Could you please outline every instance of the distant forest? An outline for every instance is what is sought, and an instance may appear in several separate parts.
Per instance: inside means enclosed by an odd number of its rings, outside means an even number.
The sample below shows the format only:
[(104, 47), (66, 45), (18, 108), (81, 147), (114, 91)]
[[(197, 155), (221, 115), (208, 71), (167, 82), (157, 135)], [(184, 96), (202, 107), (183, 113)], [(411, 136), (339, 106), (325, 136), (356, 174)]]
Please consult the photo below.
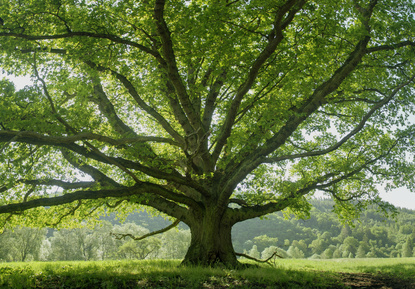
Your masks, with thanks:
[[(259, 259), (264, 259), (277, 252), (279, 256), (286, 258), (310, 258), (314, 259), (411, 257), (415, 256), (415, 210), (399, 209), (395, 219), (387, 219), (374, 207), (370, 208), (352, 225), (342, 225), (336, 215), (332, 212), (333, 201), (325, 199), (315, 199), (311, 201), (313, 207), (310, 218), (305, 220), (284, 217), (282, 213), (269, 214), (266, 219), (253, 219), (235, 225), (233, 231), (233, 241), (236, 252), (244, 253)], [(137, 237), (170, 225), (172, 223), (160, 217), (152, 217), (144, 212), (130, 214), (122, 224), (112, 215), (102, 218), (101, 225), (91, 228), (63, 229), (59, 230), (51, 229), (23, 228), (18, 227), (13, 230), (6, 230), (0, 237), (0, 262), (23, 261), (86, 260), (133, 259), (148, 259), (152, 258), (177, 259), (183, 258), (190, 241), (190, 232), (186, 226), (181, 223), (178, 227), (161, 234), (137, 241), (129, 237), (121, 238), (116, 234), (130, 234)]]

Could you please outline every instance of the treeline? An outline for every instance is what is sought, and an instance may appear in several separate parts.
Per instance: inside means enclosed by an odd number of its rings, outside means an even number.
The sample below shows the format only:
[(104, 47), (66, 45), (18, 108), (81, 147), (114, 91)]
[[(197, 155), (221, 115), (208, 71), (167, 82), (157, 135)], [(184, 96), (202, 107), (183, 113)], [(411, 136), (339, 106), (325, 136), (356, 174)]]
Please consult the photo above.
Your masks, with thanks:
[(374, 207), (369, 208), (359, 219), (354, 221), (353, 226), (342, 225), (337, 217), (332, 211), (334, 204), (332, 200), (311, 200), (313, 207), (310, 218), (306, 220), (290, 219), (285, 219), (282, 213), (271, 214), (266, 220), (252, 219), (236, 225), (233, 232), (234, 246), (236, 251), (244, 252), (254, 257), (261, 258), (267, 258), (271, 253), (276, 251), (282, 256), (292, 258), (320, 258), (324, 259), (337, 258), (371, 258), (410, 257), (415, 256), (415, 211), (404, 209), (398, 209), (398, 215), (393, 219), (385, 219), (384, 215)]
[(179, 259), (184, 257), (190, 240), (190, 234), (189, 230), (171, 230), (163, 234), (146, 238), (140, 241), (134, 241), (131, 237), (120, 238), (120, 234), (130, 234), (137, 237), (150, 233), (149, 229), (131, 222), (118, 225), (113, 225), (110, 221), (104, 220), (101, 225), (92, 229), (85, 227), (81, 228), (56, 230), (21, 227), (5, 231), (0, 237), (0, 261), (4, 262), (21, 261), (59, 261), (86, 260), (137, 259), (157, 258), (158, 259)]
[[(271, 214), (265, 219), (252, 219), (236, 225), (233, 230), (233, 242), (236, 251), (246, 253), (253, 257), (265, 259), (275, 252), (286, 258), (365, 258), (410, 257), (415, 256), (415, 211), (400, 209), (396, 219), (386, 219), (373, 207), (368, 209), (360, 219), (354, 222), (354, 226), (342, 225), (332, 210), (334, 203), (330, 200), (313, 200), (311, 216), (308, 220), (287, 219), (280, 213)], [(178, 228), (138, 241), (126, 236), (122, 239), (120, 234), (130, 234), (138, 237), (167, 226), (171, 223), (160, 217), (150, 217), (143, 212), (130, 215), (122, 225), (112, 216), (104, 218), (101, 224), (93, 228), (81, 228), (56, 230), (52, 229), (18, 228), (7, 230), (0, 235), (0, 262), (22, 261), (89, 260), (130, 259), (179, 259), (184, 257), (190, 241), (190, 232), (186, 226), (181, 223)]]

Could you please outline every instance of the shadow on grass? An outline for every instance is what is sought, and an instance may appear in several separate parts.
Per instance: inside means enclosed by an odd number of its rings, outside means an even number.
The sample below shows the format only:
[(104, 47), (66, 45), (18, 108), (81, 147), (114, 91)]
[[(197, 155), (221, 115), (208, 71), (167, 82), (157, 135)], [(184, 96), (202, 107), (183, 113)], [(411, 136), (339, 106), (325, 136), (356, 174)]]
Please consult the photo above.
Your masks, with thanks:
[[(369, 261), (345, 264), (350, 268), (349, 272), (339, 273), (346, 269), (345, 265), (325, 270), (318, 266), (311, 268), (311, 262), (306, 268), (299, 266), (284, 267), (283, 264), (275, 268), (266, 267), (252, 268), (241, 270), (231, 270), (215, 268), (187, 267), (180, 267), (178, 260), (152, 260), (150, 261), (114, 261), (92, 262), (46, 262), (16, 263), (0, 264), (0, 288), (118, 288), (364, 288), (414, 288), (411, 277), (415, 271), (415, 263), (408, 262), (400, 264), (398, 259), (393, 262), (386, 261), (377, 263)], [(298, 264), (309, 262), (298, 260)], [(400, 283), (401, 287), (392, 286)], [(383, 287), (385, 284), (392, 287)]]
[(107, 262), (68, 262), (46, 263), (32, 263), (9, 266), (5, 263), (0, 268), (0, 288), (123, 288), (262, 288), (345, 288), (337, 285), (338, 281), (333, 273), (323, 272), (314, 272), (303, 270), (296, 270), (280, 268), (253, 268), (241, 270), (227, 270), (215, 268), (185, 267), (178, 267), (178, 261), (111, 261)]

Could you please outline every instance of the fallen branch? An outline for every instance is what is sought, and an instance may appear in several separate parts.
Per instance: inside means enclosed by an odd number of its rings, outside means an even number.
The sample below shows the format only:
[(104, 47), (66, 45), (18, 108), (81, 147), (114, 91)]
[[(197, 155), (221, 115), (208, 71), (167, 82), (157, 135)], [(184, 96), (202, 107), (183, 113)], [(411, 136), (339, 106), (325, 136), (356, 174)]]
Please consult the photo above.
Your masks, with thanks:
[(277, 254), (277, 251), (275, 251), (270, 257), (264, 260), (258, 259), (254, 257), (250, 256), (246, 254), (240, 253), (235, 252), (236, 257), (237, 256), (244, 257), (251, 260), (261, 263), (266, 263), (271, 266), (273, 266), (268, 262), (275, 256), (276, 256), (280, 258), (285, 258), (280, 255)]

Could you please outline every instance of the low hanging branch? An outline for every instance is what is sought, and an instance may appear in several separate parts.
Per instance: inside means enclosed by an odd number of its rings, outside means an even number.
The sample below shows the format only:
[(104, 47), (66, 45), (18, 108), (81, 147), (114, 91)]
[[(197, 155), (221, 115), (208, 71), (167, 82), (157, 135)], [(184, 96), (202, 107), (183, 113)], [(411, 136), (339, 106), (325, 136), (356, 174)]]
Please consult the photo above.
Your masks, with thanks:
[(114, 236), (117, 240), (121, 240), (127, 238), (125, 237), (129, 237), (136, 241), (138, 241), (154, 235), (160, 234), (165, 232), (177, 226), (180, 222), (179, 218), (178, 220), (177, 218), (172, 224), (167, 227), (163, 228), (163, 229), (152, 232), (149, 233), (139, 237), (137, 237), (131, 234), (120, 234), (111, 232), (110, 235)]
[(250, 256), (246, 254), (240, 253), (235, 252), (235, 255), (238, 256), (246, 258), (260, 263), (265, 263), (271, 266), (273, 266), (268, 262), (275, 256), (276, 256), (280, 258), (285, 258), (280, 255), (277, 254), (277, 251), (275, 251), (271, 256), (264, 260), (258, 259), (254, 257)]

